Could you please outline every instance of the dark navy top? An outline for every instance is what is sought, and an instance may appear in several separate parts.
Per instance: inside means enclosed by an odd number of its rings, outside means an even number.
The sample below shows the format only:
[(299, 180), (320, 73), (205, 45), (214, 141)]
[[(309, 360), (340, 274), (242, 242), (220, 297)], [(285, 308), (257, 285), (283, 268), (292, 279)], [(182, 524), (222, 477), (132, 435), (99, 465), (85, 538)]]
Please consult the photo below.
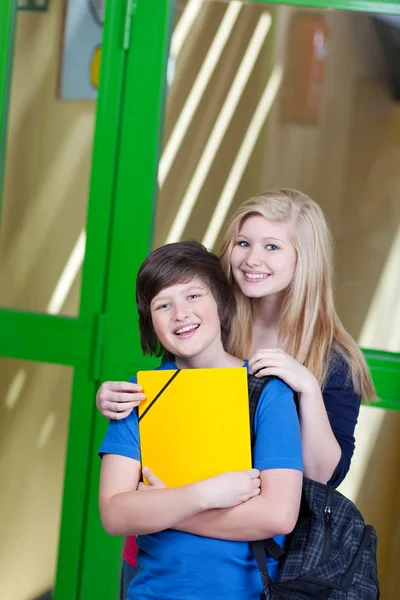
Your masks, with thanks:
[(328, 483), (336, 488), (343, 481), (349, 469), (355, 446), (354, 432), (359, 412), (361, 400), (361, 396), (355, 392), (348, 363), (344, 360), (342, 356), (335, 352), (332, 359), (329, 373), (322, 393), (327, 413), (332, 430), (341, 448), (341, 457), (332, 477)]

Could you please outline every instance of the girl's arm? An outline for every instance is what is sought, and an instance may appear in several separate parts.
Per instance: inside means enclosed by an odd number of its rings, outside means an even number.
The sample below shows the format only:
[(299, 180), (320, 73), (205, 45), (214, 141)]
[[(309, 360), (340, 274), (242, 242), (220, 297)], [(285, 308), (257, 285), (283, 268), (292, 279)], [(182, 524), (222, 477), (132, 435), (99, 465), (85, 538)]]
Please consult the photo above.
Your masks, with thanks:
[(341, 356), (337, 356), (329, 374), (323, 393), (324, 404), (332, 430), (341, 449), (341, 456), (328, 483), (333, 486), (337, 487), (344, 479), (350, 467), (352, 457), (354, 452), (355, 444), (354, 433), (359, 413), (361, 401), (361, 395), (355, 391), (353, 382), (351, 376), (349, 365)]
[(360, 405), (360, 397), (356, 395), (348, 381), (348, 373), (343, 364), (334, 376), (335, 382), (331, 385), (332, 377), (328, 380), (323, 397), (318, 382), (311, 372), (282, 350), (259, 350), (249, 361), (250, 372), (260, 376), (274, 375), (279, 377), (298, 393), (299, 401), (299, 415), (301, 428), (304, 471), (306, 476), (319, 482), (339, 485), (347, 472), (354, 448), (354, 432)]
[(299, 393), (299, 415), (302, 439), (302, 444), (305, 475), (311, 479), (326, 484), (331, 478), (341, 458), (341, 448), (334, 434), (329, 421), (321, 391), (318, 383), (315, 379), (315, 385)]
[(254, 497), (260, 493), (259, 471), (255, 469), (233, 473), (227, 473), (193, 484), (176, 488), (145, 491), (137, 488), (140, 477), (140, 465), (139, 461), (119, 455), (105, 454), (102, 460), (99, 501), (101, 518), (105, 530), (112, 535), (142, 535), (157, 532), (172, 527), (177, 523), (203, 511), (216, 508), (233, 506)]

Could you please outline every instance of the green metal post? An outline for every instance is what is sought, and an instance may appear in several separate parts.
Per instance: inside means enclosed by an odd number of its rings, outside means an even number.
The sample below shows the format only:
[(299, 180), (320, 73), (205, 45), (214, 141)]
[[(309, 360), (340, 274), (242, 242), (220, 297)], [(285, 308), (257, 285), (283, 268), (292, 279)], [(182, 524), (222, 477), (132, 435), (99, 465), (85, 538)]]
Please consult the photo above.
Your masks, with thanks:
[[(88, 321), (93, 329), (93, 334), (84, 348), (88, 361), (85, 368), (75, 370), (71, 404), (71, 412), (65, 478), (58, 565), (54, 600), (79, 599), (82, 574), (84, 532), (87, 525), (87, 500), (90, 463), (93, 457), (93, 428), (95, 408), (95, 392), (98, 386), (99, 368), (101, 361), (102, 336), (105, 306), (105, 296), (115, 182), (121, 126), (121, 108), (126, 68), (126, 53), (123, 48), (122, 39), (126, 16), (126, 4), (118, 0), (109, 0), (106, 5), (105, 26), (102, 47), (102, 59), (99, 94), (97, 103), (96, 126), (93, 151), (92, 170), (87, 222), (87, 242), (82, 281), (80, 320)], [(87, 598), (100, 597), (90, 593)]]
[(5, 158), (5, 152), (7, 137), (8, 106), (9, 102), (11, 74), (12, 70), (16, 16), (16, 2), (12, 1), (1, 2), (0, 9), (0, 216), (1, 214), (2, 197), (4, 182)]
[[(161, 137), (165, 79), (173, 5), (173, 1), (165, 0), (154, 3), (143, 0), (137, 0), (128, 49), (119, 152), (119, 157), (112, 222), (112, 239), (109, 259), (103, 363), (101, 371), (103, 380), (113, 377), (125, 379), (145, 365), (140, 349), (134, 297), (134, 284), (137, 271), (142, 261), (148, 253), (151, 241), (158, 158)], [(121, 567), (121, 539), (112, 538), (103, 531), (98, 513), (98, 494), (100, 462), (97, 456), (97, 451), (106, 427), (105, 419), (99, 415), (97, 419), (92, 454), (93, 462), (90, 477), (90, 490), (80, 600), (104, 600), (116, 597)]]

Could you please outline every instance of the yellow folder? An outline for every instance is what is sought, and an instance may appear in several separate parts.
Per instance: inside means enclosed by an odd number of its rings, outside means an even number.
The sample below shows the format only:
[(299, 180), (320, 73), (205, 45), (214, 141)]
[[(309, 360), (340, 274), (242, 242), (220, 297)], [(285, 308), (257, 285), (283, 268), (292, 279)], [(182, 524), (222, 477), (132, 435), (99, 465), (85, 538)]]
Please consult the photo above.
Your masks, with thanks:
[(251, 468), (251, 452), (248, 395), (247, 372), (246, 368), (199, 369), (144, 371), (138, 373), (138, 382), (143, 388), (146, 399), (139, 407), (139, 425), (142, 467), (148, 466), (169, 488), (189, 484), (224, 472), (242, 470)]

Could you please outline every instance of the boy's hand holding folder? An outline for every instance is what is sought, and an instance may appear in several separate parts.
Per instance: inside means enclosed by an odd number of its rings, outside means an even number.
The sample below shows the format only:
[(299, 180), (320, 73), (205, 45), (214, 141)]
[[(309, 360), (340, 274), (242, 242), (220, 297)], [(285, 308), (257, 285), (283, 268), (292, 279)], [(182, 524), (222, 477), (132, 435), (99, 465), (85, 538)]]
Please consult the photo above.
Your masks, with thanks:
[[(192, 369), (169, 371), (165, 370), (138, 372), (138, 382), (142, 387), (147, 399), (139, 405), (139, 422), (142, 465), (147, 467), (168, 487), (175, 487), (189, 484), (224, 473), (227, 477), (241, 474), (232, 472), (252, 470), (251, 477), (258, 478), (258, 473), (251, 469), (251, 456), (247, 377), (247, 368), (229, 368), (225, 369)], [(220, 482), (222, 490), (228, 484), (222, 478)]]
[[(256, 468), (243, 471), (224, 473), (203, 481), (203, 486), (198, 488), (198, 493), (202, 498), (202, 505), (204, 509), (222, 508), (220, 507), (230, 508), (238, 505), (260, 494), (261, 488), (260, 472)], [(143, 483), (139, 483), (138, 490), (163, 489), (167, 487), (149, 468), (145, 467), (143, 473), (149, 485)]]

